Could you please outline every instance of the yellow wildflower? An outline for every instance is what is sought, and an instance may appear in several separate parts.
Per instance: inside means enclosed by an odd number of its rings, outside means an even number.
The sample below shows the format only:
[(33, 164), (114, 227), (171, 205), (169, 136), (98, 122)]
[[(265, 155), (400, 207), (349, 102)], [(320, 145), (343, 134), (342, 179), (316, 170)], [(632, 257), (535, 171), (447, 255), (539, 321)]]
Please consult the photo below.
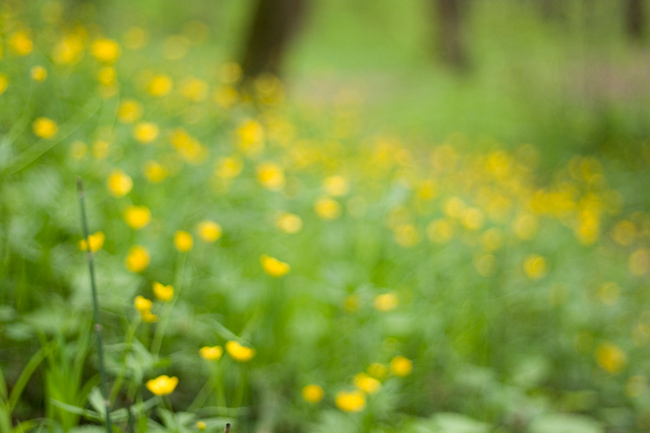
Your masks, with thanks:
[(202, 101), (207, 97), (208, 91), (208, 85), (203, 81), (193, 77), (190, 77), (183, 82), (180, 87), (181, 93), (184, 97), (194, 102), (198, 102)]
[(198, 421), (196, 424), (196, 428), (202, 431), (206, 429), (207, 425), (204, 421)]
[(237, 134), (239, 139), (239, 147), (245, 154), (252, 155), (259, 153), (264, 147), (264, 131), (260, 123), (249, 118), (248, 120), (244, 121), (237, 130)]
[(125, 264), (128, 270), (132, 272), (141, 272), (147, 268), (150, 262), (150, 255), (148, 250), (144, 247), (137, 245), (130, 248), (127, 256), (125, 260)]
[(386, 366), (380, 363), (373, 363), (368, 367), (367, 372), (372, 376), (373, 376), (378, 379), (382, 379), (385, 378), (388, 373), (388, 370)]
[(115, 197), (123, 197), (131, 191), (133, 184), (131, 177), (121, 170), (117, 169), (114, 169), (109, 176), (107, 184), (109, 192)]
[(148, 225), (151, 219), (151, 213), (149, 209), (145, 206), (129, 206), (126, 210), (124, 214), (124, 218), (130, 227), (136, 230), (141, 229)]
[(397, 376), (403, 377), (409, 375), (411, 372), (413, 367), (412, 365), (412, 361), (403, 356), (399, 355), (395, 357), (390, 361), (390, 368), (391, 372)]
[(539, 279), (546, 275), (547, 271), (547, 264), (545, 258), (537, 254), (533, 254), (526, 257), (523, 265), (525, 274), (531, 279)]
[(173, 87), (173, 82), (169, 76), (163, 75), (157, 75), (152, 78), (147, 87), (147, 90), (152, 96), (161, 97), (165, 96), (170, 93)]
[(265, 188), (274, 191), (280, 191), (285, 185), (285, 177), (282, 168), (272, 162), (265, 162), (257, 165), (257, 178), (260, 184)]
[[(91, 252), (95, 252), (102, 248), (105, 240), (105, 236), (103, 232), (99, 231), (95, 233), (88, 236), (88, 243), (90, 244), (90, 248)], [(87, 251), (88, 245), (85, 239), (82, 239), (79, 243), (79, 248), (83, 251)]]
[(338, 408), (344, 411), (349, 412), (359, 412), (363, 410), (366, 405), (366, 400), (365, 395), (362, 391), (356, 390), (355, 391), (347, 392), (342, 391), (336, 394), (335, 403)]
[(21, 30), (14, 33), (9, 39), (8, 43), (11, 48), (17, 55), (22, 56), (27, 55), (32, 52), (33, 48), (33, 43), (26, 31)]
[(230, 86), (223, 86), (215, 91), (214, 95), (214, 99), (216, 103), (220, 106), (224, 108), (229, 108), (233, 106), (237, 102), (239, 95), (236, 89)]
[(138, 27), (130, 27), (124, 34), (124, 43), (125, 47), (132, 50), (136, 50), (142, 48), (147, 44), (148, 40), (148, 36), (147, 32), (143, 29)]
[(444, 219), (437, 220), (431, 221), (428, 225), (426, 230), (428, 238), (433, 242), (438, 243), (446, 243), (453, 239), (454, 235), (454, 226), (450, 220)]
[(286, 263), (282, 262), (277, 259), (264, 254), (261, 256), (260, 260), (263, 270), (269, 275), (276, 278), (282, 277), (290, 271), (290, 266)]
[(153, 323), (157, 322), (158, 318), (158, 315), (150, 313), (152, 312), (150, 311), (145, 311), (143, 312), (142, 313), (142, 320), (146, 323)]
[(37, 65), (30, 69), (30, 74), (31, 78), (35, 81), (41, 82), (45, 80), (46, 79), (48, 74), (46, 69), (43, 66)]
[(243, 168), (243, 163), (240, 158), (236, 157), (226, 157), (218, 160), (215, 165), (215, 172), (216, 176), (220, 178), (225, 180), (234, 178), (240, 174)]
[(191, 250), (193, 246), (193, 239), (191, 234), (185, 231), (180, 230), (175, 232), (174, 239), (174, 244), (176, 249), (180, 252), (187, 252)]
[(114, 40), (106, 38), (102, 38), (94, 41), (91, 46), (91, 54), (99, 61), (103, 63), (113, 63), (119, 58), (121, 53), (121, 49), (118, 43)]
[(79, 34), (73, 34), (64, 36), (54, 47), (52, 57), (54, 62), (60, 64), (67, 64), (69, 65), (78, 63), (83, 55), (84, 41), (84, 36)]
[(198, 228), (199, 237), (204, 241), (210, 243), (217, 241), (221, 237), (222, 233), (222, 227), (218, 223), (208, 220), (204, 220), (199, 223)]
[(276, 227), (282, 231), (286, 233), (294, 234), (299, 232), (302, 228), (302, 222), (301, 218), (297, 215), (291, 213), (285, 212), (281, 212), (276, 218), (275, 223)]
[(387, 293), (376, 296), (374, 301), (374, 305), (377, 310), (384, 312), (393, 310), (399, 305), (399, 300), (396, 294), (392, 292)]
[(154, 379), (147, 381), (146, 384), (147, 389), (157, 396), (167, 395), (173, 392), (176, 387), (178, 383), (178, 377), (169, 377), (165, 374)]
[(0, 74), (0, 95), (2, 95), (6, 90), (9, 84), (9, 80), (7, 75), (5, 74)]
[(149, 122), (142, 122), (137, 124), (134, 128), (133, 133), (133, 137), (140, 142), (144, 144), (150, 143), (156, 139), (159, 133), (159, 127), (155, 123)]
[(222, 357), (223, 351), (222, 347), (217, 346), (210, 347), (206, 346), (201, 348), (199, 352), (201, 357), (207, 360), (212, 361), (217, 361)]
[(347, 180), (342, 176), (332, 176), (325, 179), (323, 183), (323, 187), (326, 193), (327, 194), (334, 197), (339, 197), (347, 194), (349, 190), (349, 186)]
[(358, 388), (368, 394), (373, 394), (379, 391), (381, 387), (381, 382), (365, 373), (362, 372), (355, 375), (353, 381), (355, 385)]
[(246, 362), (253, 358), (256, 352), (255, 349), (243, 346), (239, 343), (235, 341), (228, 341), (225, 346), (228, 353), (231, 357), (237, 361), (242, 362)]
[(330, 198), (323, 197), (317, 200), (314, 206), (316, 212), (319, 217), (323, 219), (334, 219), (338, 218), (341, 214), (341, 205), (336, 201)]
[(163, 181), (168, 175), (168, 170), (159, 163), (152, 160), (145, 162), (144, 171), (145, 176), (149, 182), (154, 183), (159, 183)]
[(600, 367), (609, 373), (614, 374), (618, 373), (624, 369), (626, 364), (626, 355), (619, 347), (611, 343), (603, 343), (598, 346), (596, 350), (596, 359)]
[(154, 294), (160, 301), (167, 302), (173, 299), (174, 291), (173, 286), (169, 285), (164, 285), (154, 280), (153, 285), (153, 290)]
[(32, 127), (34, 134), (40, 138), (49, 139), (53, 137), (58, 133), (58, 127), (56, 122), (46, 117), (39, 117), (33, 122)]
[(140, 295), (139, 295), (135, 297), (134, 302), (134, 307), (142, 314), (143, 314), (148, 311), (150, 311), (153, 305), (152, 301)]
[(104, 140), (98, 140), (93, 143), (92, 147), (92, 151), (93, 155), (96, 159), (105, 159), (108, 155), (110, 148), (110, 143)]
[(224, 82), (229, 83), (235, 83), (241, 78), (242, 74), (242, 69), (240, 65), (234, 62), (229, 62), (222, 65), (221, 70), (221, 78)]
[(138, 102), (134, 100), (130, 99), (124, 99), (120, 104), (118, 110), (117, 116), (119, 121), (123, 123), (133, 123), (139, 119), (142, 115), (143, 110), (142, 105)]
[(305, 401), (309, 403), (317, 403), (321, 401), (324, 396), (324, 392), (323, 388), (318, 385), (311, 384), (306, 386), (302, 390), (302, 396)]
[(99, 70), (97, 76), (98, 81), (104, 86), (112, 86), (116, 81), (117, 74), (116, 70), (112, 67), (104, 67)]

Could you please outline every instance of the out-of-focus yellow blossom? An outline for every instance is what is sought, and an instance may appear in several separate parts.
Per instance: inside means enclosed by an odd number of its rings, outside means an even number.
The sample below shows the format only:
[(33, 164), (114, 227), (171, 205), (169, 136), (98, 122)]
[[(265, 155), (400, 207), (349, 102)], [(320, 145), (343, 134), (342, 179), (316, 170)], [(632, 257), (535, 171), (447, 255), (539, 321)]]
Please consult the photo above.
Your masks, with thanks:
[(83, 141), (77, 140), (71, 144), (70, 149), (70, 155), (73, 159), (78, 160), (85, 158), (88, 152), (88, 147)]
[(503, 234), (501, 230), (497, 228), (492, 228), (487, 230), (482, 234), (481, 239), (481, 243), (484, 249), (489, 252), (495, 251), (499, 249), (503, 243)]
[(368, 367), (367, 371), (370, 375), (378, 379), (383, 379), (387, 376), (388, 372), (388, 368), (384, 365), (380, 363), (373, 363)]
[(190, 43), (187, 37), (183, 35), (170, 35), (164, 40), (163, 47), (163, 56), (170, 60), (177, 60), (182, 58), (186, 56), (189, 50)]
[(236, 341), (228, 341), (225, 346), (226, 350), (231, 357), (235, 360), (241, 362), (246, 362), (250, 360), (254, 357), (256, 352), (255, 349), (247, 347), (242, 345)]
[(600, 232), (600, 220), (597, 213), (585, 210), (585, 211), (580, 212), (578, 225), (575, 231), (578, 239), (582, 243), (586, 245), (592, 245), (598, 240)]
[(9, 79), (7, 75), (7, 74), (2, 73), (1, 75), (0, 73), (0, 95), (1, 95), (5, 92), (8, 87), (9, 83)]
[(140, 295), (139, 295), (135, 297), (134, 302), (134, 307), (142, 314), (143, 314), (148, 311), (150, 311), (153, 305), (152, 301)]
[(128, 270), (132, 272), (141, 272), (145, 270), (148, 266), (150, 262), (150, 255), (148, 250), (144, 246), (135, 245), (129, 249), (127, 256), (125, 260), (125, 264)]
[(482, 211), (476, 208), (467, 208), (462, 214), (461, 218), (461, 222), (464, 227), (470, 230), (476, 230), (480, 229), (483, 225), (484, 221), (484, 215)]
[(264, 147), (264, 129), (260, 123), (252, 119), (248, 119), (239, 126), (237, 130), (237, 134), (239, 141), (239, 148), (245, 153), (249, 155), (254, 155), (260, 152)]
[(208, 154), (208, 150), (201, 143), (182, 128), (176, 128), (172, 133), (170, 139), (176, 150), (185, 160), (193, 164), (199, 164), (204, 161)]
[(157, 97), (163, 97), (169, 94), (173, 87), (173, 81), (169, 76), (165, 75), (155, 75), (149, 82), (147, 86), (147, 92), (151, 95)]
[(198, 233), (200, 238), (205, 242), (211, 243), (217, 241), (221, 237), (222, 233), (222, 227), (217, 223), (213, 221), (208, 220), (204, 220), (199, 223), (198, 228)]
[(58, 64), (71, 65), (78, 63), (81, 59), (83, 55), (84, 45), (84, 36), (78, 33), (75, 33), (64, 36), (55, 46), (52, 55), (53, 61)]
[(282, 262), (277, 259), (264, 254), (260, 258), (260, 262), (263, 269), (267, 274), (273, 277), (278, 278), (283, 276), (287, 274), (290, 270), (290, 265), (286, 263)]
[(33, 122), (32, 127), (34, 134), (39, 137), (45, 139), (49, 139), (55, 136), (58, 132), (58, 127), (56, 122), (46, 117), (39, 117)]
[(650, 271), (650, 249), (644, 248), (639, 248), (632, 253), (629, 258), (628, 263), (628, 268), (631, 273), (636, 276), (642, 276)]
[(394, 229), (394, 237), (397, 244), (405, 248), (409, 248), (417, 245), (420, 241), (420, 236), (418, 231), (416, 227), (412, 224), (398, 224)]
[(453, 239), (454, 235), (454, 227), (451, 221), (444, 219), (440, 219), (438, 220), (432, 221), (428, 224), (427, 229), (427, 235), (429, 239), (433, 242), (438, 243), (446, 243)]
[(599, 345), (596, 350), (596, 359), (600, 367), (612, 375), (620, 372), (625, 368), (627, 361), (625, 353), (616, 345), (607, 342)]
[(92, 144), (92, 149), (93, 157), (100, 160), (104, 159), (108, 156), (110, 148), (110, 143), (104, 140), (97, 140)]
[(403, 356), (399, 355), (393, 358), (390, 362), (390, 369), (393, 374), (400, 377), (404, 377), (410, 374), (413, 368), (412, 361)]
[(186, 98), (194, 102), (198, 102), (203, 101), (207, 97), (208, 91), (208, 85), (203, 81), (193, 77), (189, 77), (181, 83), (180, 90), (182, 95)]
[(142, 318), (143, 322), (148, 323), (154, 323), (158, 321), (158, 315), (154, 314), (149, 311), (146, 311), (142, 313)]
[(159, 183), (163, 181), (168, 175), (168, 170), (155, 160), (150, 160), (145, 163), (144, 172), (145, 176), (149, 182), (154, 183)]
[(148, 144), (155, 140), (158, 136), (159, 132), (159, 127), (155, 123), (149, 122), (142, 122), (135, 125), (133, 132), (133, 137), (140, 142), (144, 144)]
[(278, 191), (285, 187), (285, 177), (282, 168), (272, 162), (265, 162), (257, 165), (257, 178), (259, 183), (265, 188), (274, 191)]
[(222, 179), (226, 180), (234, 178), (238, 176), (241, 172), (243, 168), (243, 163), (241, 159), (237, 157), (233, 156), (234, 157), (225, 157), (218, 160), (215, 165), (215, 172), (216, 176)]
[(417, 191), (417, 197), (422, 200), (431, 200), (437, 196), (438, 191), (436, 183), (432, 180), (425, 180), (419, 184)]
[(531, 279), (539, 279), (546, 275), (547, 271), (547, 263), (545, 258), (539, 255), (535, 254), (530, 254), (524, 261), (523, 268), (526, 275), (528, 277)]
[(242, 74), (242, 69), (240, 65), (234, 62), (229, 62), (222, 65), (220, 70), (221, 74), (221, 80), (226, 83), (236, 83), (241, 78)]
[(344, 195), (348, 193), (349, 189), (349, 185), (346, 179), (342, 176), (337, 175), (326, 178), (323, 182), (323, 186), (325, 193), (331, 196), (335, 197), (339, 197)]
[(31, 78), (35, 81), (42, 82), (46, 80), (48, 74), (46, 69), (42, 66), (38, 65), (34, 66), (30, 69), (30, 74)]
[(146, 384), (147, 389), (155, 395), (160, 396), (171, 394), (174, 390), (178, 384), (178, 377), (170, 377), (166, 375), (162, 375), (154, 379), (147, 381)]
[(301, 393), (303, 398), (306, 402), (314, 404), (320, 402), (324, 396), (324, 392), (323, 388), (318, 385), (311, 384), (302, 388), (302, 392)]
[(90, 248), (91, 252), (95, 252), (102, 248), (105, 240), (105, 234), (100, 231), (95, 233), (88, 236), (88, 243), (87, 243), (85, 239), (80, 240), (78, 245), (80, 250), (86, 251), (88, 247), (87, 245), (90, 244)]
[(121, 170), (116, 169), (111, 172), (108, 178), (107, 184), (109, 192), (115, 197), (119, 198), (124, 196), (130, 192), (133, 186), (133, 182), (130, 176)]
[(111, 86), (115, 84), (117, 75), (116, 70), (112, 67), (108, 66), (102, 68), (98, 71), (97, 78), (100, 83), (104, 86)]
[(612, 237), (614, 241), (621, 245), (627, 246), (631, 245), (635, 238), (637, 234), (637, 230), (635, 225), (632, 221), (624, 220), (618, 222), (615, 226), (612, 232)]
[(338, 393), (335, 398), (335, 403), (338, 408), (346, 412), (360, 412), (365, 408), (366, 404), (366, 400), (365, 395), (362, 391), (358, 390), (353, 391), (349, 392), (342, 391)]
[(367, 374), (362, 372), (355, 375), (353, 381), (356, 387), (368, 394), (373, 394), (379, 391), (381, 387), (381, 382), (375, 378), (372, 377)]
[(297, 215), (290, 213), (286, 212), (282, 212), (277, 215), (275, 222), (276, 227), (282, 231), (286, 233), (293, 234), (298, 233), (302, 228), (302, 222), (301, 218)]
[(20, 56), (25, 56), (31, 53), (33, 49), (33, 43), (29, 36), (27, 32), (23, 30), (20, 30), (12, 34), (8, 41), (10, 47), (14, 53)]
[(121, 49), (118, 43), (114, 40), (107, 38), (101, 38), (94, 41), (91, 45), (91, 53), (94, 58), (103, 63), (113, 63), (120, 57), (121, 53)]
[(395, 293), (390, 292), (388, 293), (382, 294), (375, 297), (374, 304), (376, 310), (384, 312), (393, 310), (397, 307), (399, 303), (399, 299)]
[(203, 421), (198, 421), (196, 424), (196, 428), (201, 431), (205, 430), (207, 426), (207, 424)]
[(148, 225), (151, 219), (151, 213), (149, 209), (145, 206), (132, 206), (127, 207), (124, 213), (124, 218), (128, 225), (133, 229), (138, 230), (143, 228)]
[(191, 234), (186, 231), (180, 230), (175, 232), (174, 239), (174, 245), (176, 249), (180, 252), (187, 252), (191, 250), (193, 246), (193, 238)]
[(148, 36), (147, 31), (139, 27), (130, 27), (124, 34), (124, 46), (129, 49), (134, 50), (140, 49), (146, 45), (148, 41)]
[(131, 99), (124, 99), (117, 110), (117, 118), (120, 122), (125, 123), (132, 123), (136, 121), (142, 117), (142, 104), (135, 100)]
[(237, 102), (239, 98), (239, 94), (236, 89), (230, 86), (223, 86), (215, 91), (214, 96), (214, 101), (220, 106), (227, 109), (233, 106)]
[(453, 197), (448, 199), (444, 206), (444, 211), (449, 217), (456, 218), (461, 218), (463, 214), (467, 207), (463, 200), (457, 197)]
[(167, 302), (173, 299), (174, 291), (173, 286), (169, 285), (164, 285), (160, 282), (154, 281), (152, 285), (153, 291), (156, 298), (163, 302)]
[(340, 216), (342, 211), (341, 206), (337, 201), (327, 197), (322, 197), (315, 202), (314, 207), (316, 213), (320, 218), (325, 219), (331, 220), (336, 219)]
[(522, 214), (517, 217), (513, 224), (513, 231), (517, 237), (523, 240), (528, 240), (532, 239), (536, 236), (538, 229), (538, 220), (535, 216), (528, 214)]
[(201, 357), (206, 360), (212, 361), (216, 361), (220, 359), (223, 354), (223, 350), (221, 346), (216, 346), (210, 347), (206, 346), (201, 348), (199, 352)]

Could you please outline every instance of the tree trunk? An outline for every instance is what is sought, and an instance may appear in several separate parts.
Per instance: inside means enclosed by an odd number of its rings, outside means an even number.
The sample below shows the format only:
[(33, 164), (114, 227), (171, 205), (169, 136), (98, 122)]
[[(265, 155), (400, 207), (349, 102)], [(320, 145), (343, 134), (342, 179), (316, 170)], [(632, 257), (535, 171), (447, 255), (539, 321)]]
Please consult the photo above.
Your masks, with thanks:
[(626, 26), (627, 32), (631, 39), (637, 42), (642, 42), (645, 28), (645, 15), (644, 0), (627, 0), (626, 5)]
[(469, 67), (469, 60), (463, 30), (465, 24), (467, 12), (467, 2), (464, 0), (435, 0), (436, 12), (438, 24), (438, 47), (442, 61), (447, 65), (458, 71), (466, 71)]
[(282, 73), (284, 58), (290, 43), (297, 33), (304, 18), (308, 0), (257, 0), (254, 10), (254, 14), (242, 57), (242, 66), (244, 77), (249, 80), (263, 73), (269, 73), (278, 76)]

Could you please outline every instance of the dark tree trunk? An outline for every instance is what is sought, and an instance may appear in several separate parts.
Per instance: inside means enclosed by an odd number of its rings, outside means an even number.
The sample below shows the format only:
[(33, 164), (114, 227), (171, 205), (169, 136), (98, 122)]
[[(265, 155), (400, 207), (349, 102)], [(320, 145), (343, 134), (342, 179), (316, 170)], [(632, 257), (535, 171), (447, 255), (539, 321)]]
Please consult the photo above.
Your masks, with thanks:
[(464, 26), (466, 25), (467, 7), (467, 0), (435, 0), (435, 8), (438, 24), (438, 46), (441, 58), (444, 63), (458, 71), (466, 71), (470, 66), (464, 34)]
[(626, 5), (626, 27), (628, 35), (636, 42), (642, 42), (645, 28), (645, 13), (644, 0), (627, 0)]
[(263, 73), (270, 73), (277, 76), (282, 73), (283, 63), (289, 44), (298, 31), (301, 24), (304, 19), (308, 0), (257, 0), (254, 10), (254, 14), (242, 57), (242, 66), (244, 77), (248, 79), (253, 78)]

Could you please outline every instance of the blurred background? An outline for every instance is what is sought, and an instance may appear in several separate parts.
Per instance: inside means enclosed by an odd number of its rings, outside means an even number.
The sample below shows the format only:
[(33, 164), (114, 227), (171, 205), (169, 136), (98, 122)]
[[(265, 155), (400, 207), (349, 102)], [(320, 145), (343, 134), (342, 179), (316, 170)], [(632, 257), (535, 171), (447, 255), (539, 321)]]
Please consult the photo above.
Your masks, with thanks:
[[(650, 59), (647, 0), (252, 0), (4, 0), (0, 10), (0, 432), (105, 433), (86, 254), (89, 247), (95, 254), (110, 400), (116, 432), (173, 433), (220, 432), (231, 421), (234, 432), (487, 433), (587, 433), (650, 431), (650, 190)], [(85, 181), (91, 238), (82, 240), (75, 181), (78, 175)]]

